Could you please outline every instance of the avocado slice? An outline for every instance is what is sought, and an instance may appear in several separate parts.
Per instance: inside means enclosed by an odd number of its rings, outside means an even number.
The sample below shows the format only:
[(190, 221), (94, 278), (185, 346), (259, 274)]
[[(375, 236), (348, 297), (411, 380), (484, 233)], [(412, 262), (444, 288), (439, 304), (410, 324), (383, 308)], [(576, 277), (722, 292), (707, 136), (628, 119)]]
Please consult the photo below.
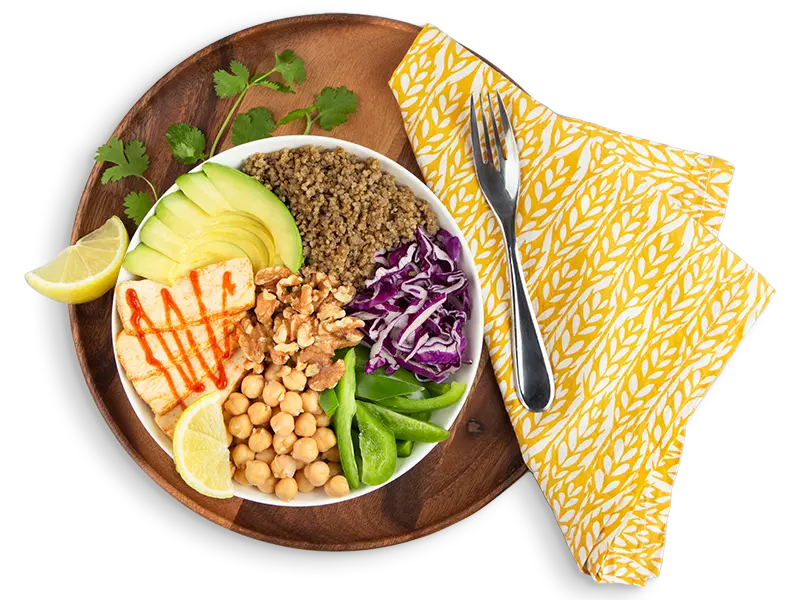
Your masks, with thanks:
[[(255, 271), (270, 266), (270, 252), (258, 236), (244, 229), (228, 228), (215, 228), (203, 232), (199, 237), (190, 240), (184, 260), (191, 260), (195, 248), (208, 242), (214, 241), (227, 242), (236, 246), (245, 252), (252, 264)], [(226, 260), (232, 256), (220, 260)]]
[(153, 280), (170, 286), (175, 280), (175, 272), (179, 270), (179, 264), (143, 243), (141, 243), (125, 255), (122, 266), (128, 271), (144, 278)]
[(192, 237), (199, 234), (207, 225), (211, 217), (193, 202), (180, 190), (164, 197), (157, 203), (155, 214), (166, 226), (182, 237)]
[[(303, 262), (302, 243), (297, 225), (285, 204), (273, 193), (253, 178), (235, 169), (214, 163), (205, 163), (202, 168), (210, 181), (234, 210), (251, 214), (266, 226), (274, 240), (276, 250), (281, 262), (293, 271), (299, 270)], [(187, 197), (194, 200), (188, 192)]]
[(221, 191), (216, 188), (205, 174), (201, 172), (183, 174), (177, 178), (176, 183), (182, 192), (199, 207), (208, 214), (214, 216), (232, 210), (231, 205), (229, 204)]
[(143, 243), (164, 255), (177, 262), (181, 262), (186, 253), (187, 240), (177, 234), (163, 223), (157, 216), (151, 216), (144, 224), (140, 231), (140, 238)]
[(188, 257), (186, 262), (182, 263), (179, 268), (178, 278), (187, 276), (192, 269), (228, 260), (239, 257), (248, 258), (247, 253), (237, 245), (227, 241), (213, 240), (207, 240), (194, 247)]

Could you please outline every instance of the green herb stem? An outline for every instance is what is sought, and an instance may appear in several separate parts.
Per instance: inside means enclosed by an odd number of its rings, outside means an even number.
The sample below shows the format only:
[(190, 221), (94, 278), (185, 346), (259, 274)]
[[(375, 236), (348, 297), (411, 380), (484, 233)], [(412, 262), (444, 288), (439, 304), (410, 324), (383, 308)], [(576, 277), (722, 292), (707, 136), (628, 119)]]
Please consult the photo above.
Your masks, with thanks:
[(220, 141), (225, 130), (233, 115), (236, 111), (241, 103), (245, 95), (252, 85), (248, 84), (248, 86), (242, 91), (227, 115), (212, 145), (208, 158), (210, 158), (214, 156), (217, 146)]
[(157, 202), (158, 196), (158, 195), (154, 186), (146, 177), (142, 176), (139, 177), (144, 180), (149, 186), (153, 193), (153, 203)]
[(307, 135), (310, 131), (312, 127), (312, 125), (315, 119), (311, 119), (310, 113), (306, 113), (306, 118), (307, 124), (305, 129), (303, 133), (303, 135)]

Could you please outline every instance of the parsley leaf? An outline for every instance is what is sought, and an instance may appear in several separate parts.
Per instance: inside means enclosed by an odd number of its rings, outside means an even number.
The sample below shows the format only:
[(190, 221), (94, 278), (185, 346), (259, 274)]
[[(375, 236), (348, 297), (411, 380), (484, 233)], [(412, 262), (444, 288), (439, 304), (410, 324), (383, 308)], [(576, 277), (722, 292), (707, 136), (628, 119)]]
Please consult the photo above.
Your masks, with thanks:
[(281, 125), (286, 124), (299, 119), (306, 117), (313, 109), (313, 107), (307, 107), (309, 108), (304, 108), (292, 110), (285, 116), (278, 121), (278, 124)]
[(124, 197), (123, 203), (125, 207), (125, 214), (134, 221), (136, 225), (140, 225), (142, 221), (152, 207), (153, 203), (149, 196), (143, 192), (131, 192)]
[(281, 54), (275, 53), (276, 63), (273, 70), (279, 73), (289, 86), (291, 86), (296, 83), (300, 85), (306, 80), (306, 73), (303, 59), (298, 56), (290, 49), (286, 49)]
[(142, 177), (149, 165), (149, 160), (144, 144), (136, 138), (125, 145), (119, 138), (112, 137), (108, 143), (98, 148), (95, 158), (95, 162), (110, 162), (116, 165), (108, 168), (102, 174), (101, 183), (105, 184), (109, 182), (117, 181), (125, 177), (132, 176)]
[(292, 110), (288, 114), (278, 121), (278, 124), (285, 124), (306, 117), (306, 127), (303, 133), (308, 134), (314, 122), (319, 122), (320, 127), (327, 131), (346, 122), (348, 115), (356, 112), (358, 105), (358, 96), (343, 85), (335, 89), (330, 87), (325, 88), (315, 96), (315, 103), (305, 108)]
[(197, 162), (205, 158), (205, 153), (206, 141), (205, 136), (201, 130), (182, 122), (171, 125), (167, 130), (166, 135), (167, 141), (172, 151), (173, 157), (180, 163), (189, 165)]
[(215, 90), (219, 98), (227, 98), (243, 92), (249, 87), (250, 81), (250, 73), (246, 66), (237, 61), (232, 61), (230, 66), (231, 74), (223, 70), (214, 71), (213, 78), (215, 85)]
[(291, 87), (281, 83), (268, 80), (269, 79), (258, 79), (258, 77), (265, 77), (268, 75), (264, 74), (254, 78), (253, 85), (257, 85), (269, 88), (279, 92), (286, 93), (294, 93), (294, 89)]
[(334, 89), (327, 86), (322, 92), (316, 96), (316, 107), (318, 111), (317, 118), (322, 129), (329, 131), (347, 121), (347, 115), (356, 112), (358, 105), (358, 99), (355, 93), (343, 86)]
[(234, 145), (238, 145), (255, 140), (270, 137), (276, 126), (272, 113), (268, 109), (261, 107), (257, 107), (252, 109), (246, 113), (240, 114), (235, 118), (232, 129), (232, 141)]

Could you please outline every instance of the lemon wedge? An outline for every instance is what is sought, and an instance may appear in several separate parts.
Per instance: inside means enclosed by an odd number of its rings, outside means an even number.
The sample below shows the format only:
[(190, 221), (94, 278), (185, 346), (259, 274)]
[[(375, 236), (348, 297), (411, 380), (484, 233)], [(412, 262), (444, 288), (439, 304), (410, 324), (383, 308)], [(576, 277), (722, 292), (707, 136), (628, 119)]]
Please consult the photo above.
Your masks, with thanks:
[(122, 221), (114, 215), (104, 225), (80, 239), (77, 243), (60, 252), (54, 259), (45, 265), (25, 274), (26, 281), (33, 289), (45, 296), (62, 303), (75, 304), (92, 301), (100, 297), (114, 286), (129, 242), (129, 237)]
[(223, 418), (221, 405), (226, 397), (223, 393), (215, 392), (201, 397), (183, 412), (176, 425), (173, 437), (173, 452), (175, 464), (178, 472), (187, 484), (202, 494), (216, 498), (228, 498), (233, 496), (233, 489), (229, 463), (230, 462), (226, 430)]

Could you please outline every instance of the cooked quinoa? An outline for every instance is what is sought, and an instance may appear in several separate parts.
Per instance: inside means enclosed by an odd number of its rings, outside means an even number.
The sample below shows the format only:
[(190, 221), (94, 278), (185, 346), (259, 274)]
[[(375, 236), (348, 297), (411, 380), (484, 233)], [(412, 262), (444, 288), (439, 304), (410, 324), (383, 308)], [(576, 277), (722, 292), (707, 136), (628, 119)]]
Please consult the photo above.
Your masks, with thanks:
[(415, 197), (409, 188), (399, 185), (392, 175), (382, 172), (378, 160), (371, 158), (361, 160), (339, 148), (331, 150), (308, 146), (266, 154), (262, 153), (252, 155), (245, 160), (242, 170), (273, 190), (289, 208), (297, 223), (303, 242), (303, 250), (307, 265), (337, 277), (344, 283), (360, 287), (375, 270), (375, 253), (392, 248), (413, 239), (417, 226), (422, 226), (432, 235), (438, 231), (438, 223), (429, 203)]

